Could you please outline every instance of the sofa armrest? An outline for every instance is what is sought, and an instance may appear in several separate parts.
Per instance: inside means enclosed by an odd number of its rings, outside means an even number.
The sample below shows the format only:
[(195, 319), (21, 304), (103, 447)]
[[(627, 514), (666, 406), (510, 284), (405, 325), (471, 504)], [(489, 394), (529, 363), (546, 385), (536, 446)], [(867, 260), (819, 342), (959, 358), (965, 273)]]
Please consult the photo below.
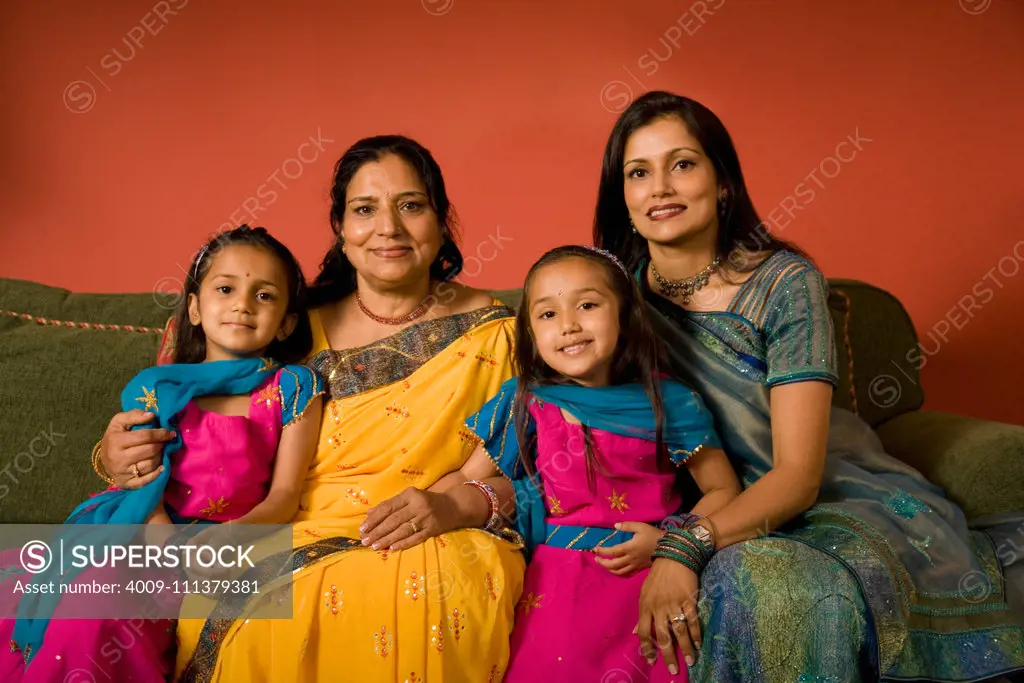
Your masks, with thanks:
[(963, 509), (968, 519), (994, 514), (1024, 510), (1024, 427), (933, 411), (916, 410), (893, 418), (877, 428), (878, 434), (889, 454), (912, 466), (945, 490), (948, 497)]

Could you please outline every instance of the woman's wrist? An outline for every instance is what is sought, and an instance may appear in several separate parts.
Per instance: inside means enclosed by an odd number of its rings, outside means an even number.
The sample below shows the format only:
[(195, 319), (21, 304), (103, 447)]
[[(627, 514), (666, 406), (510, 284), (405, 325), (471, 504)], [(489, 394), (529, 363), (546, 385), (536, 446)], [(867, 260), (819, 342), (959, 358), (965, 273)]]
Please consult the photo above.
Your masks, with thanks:
[(652, 559), (662, 558), (673, 560), (687, 567), (699, 576), (715, 552), (713, 542), (709, 543), (695, 530), (700, 530), (702, 525), (695, 523), (689, 528), (674, 528), (666, 531), (658, 541), (655, 551), (652, 555)]
[(464, 482), (464, 486), (477, 489), (487, 501), (487, 517), (485, 523), (481, 526), (489, 531), (496, 531), (501, 528), (502, 524), (500, 512), (500, 502), (497, 494), (491, 486), (484, 482), (476, 480), (471, 480)]
[(92, 454), (92, 466), (99, 477), (111, 486), (116, 486), (115, 480), (109, 475), (103, 460), (102, 438), (94, 447)]
[(457, 529), (466, 528), (481, 528), (486, 524), (490, 512), (489, 505), (484, 495), (470, 486), (458, 485), (441, 494), (449, 499), (452, 504), (454, 511), (453, 528)]

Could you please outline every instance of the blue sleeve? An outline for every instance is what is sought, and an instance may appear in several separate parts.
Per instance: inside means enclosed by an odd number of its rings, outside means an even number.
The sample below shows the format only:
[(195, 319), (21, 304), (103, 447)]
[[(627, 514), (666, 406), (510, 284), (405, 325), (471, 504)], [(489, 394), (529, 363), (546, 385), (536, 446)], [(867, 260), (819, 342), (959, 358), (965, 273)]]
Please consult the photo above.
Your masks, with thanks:
[[(503, 383), (500, 387), (497, 395), (493, 397), (476, 413), (466, 420), (466, 425), (481, 442), (494, 463), (507, 478), (514, 480), (523, 477), (526, 473), (520, 459), (520, 449), (515, 430), (513, 413), (515, 396), (518, 385), (518, 378), (513, 377)], [(535, 431), (535, 424), (531, 419), (528, 424), (527, 438), (531, 438)]]
[(281, 370), (279, 381), (282, 403), (282, 427), (287, 426), (302, 416), (306, 410), (318, 397), (324, 393), (325, 385), (317, 373), (310, 368), (300, 365), (286, 365)]
[[(545, 539), (545, 521), (546, 511), (541, 483), (528, 475), (521, 461), (519, 443), (515, 432), (513, 411), (518, 383), (518, 378), (513, 377), (502, 384), (497, 395), (491, 399), (476, 413), (466, 420), (466, 425), (481, 442), (494, 463), (513, 484), (516, 507), (516, 529), (523, 539), (527, 555)], [(536, 423), (531, 418), (528, 422), (526, 438), (531, 440), (536, 432)]]

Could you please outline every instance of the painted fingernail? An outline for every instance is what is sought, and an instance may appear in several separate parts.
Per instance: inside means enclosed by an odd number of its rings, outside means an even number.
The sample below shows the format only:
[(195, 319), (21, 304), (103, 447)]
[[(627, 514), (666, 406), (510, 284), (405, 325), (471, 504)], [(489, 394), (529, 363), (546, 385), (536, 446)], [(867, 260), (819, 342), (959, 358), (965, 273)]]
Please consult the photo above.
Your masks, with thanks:
[(692, 657), (688, 655), (685, 658), (688, 667), (692, 667), (694, 663), (694, 661)]
[(632, 629), (632, 634), (635, 635), (638, 633), (638, 626), (634, 626), (633, 631)]
[(656, 658), (652, 657), (648, 657), (647, 660), (648, 665), (653, 666), (656, 662)]
[(668, 666), (668, 668), (671, 674), (674, 675), (678, 674), (678, 667), (673, 664)]

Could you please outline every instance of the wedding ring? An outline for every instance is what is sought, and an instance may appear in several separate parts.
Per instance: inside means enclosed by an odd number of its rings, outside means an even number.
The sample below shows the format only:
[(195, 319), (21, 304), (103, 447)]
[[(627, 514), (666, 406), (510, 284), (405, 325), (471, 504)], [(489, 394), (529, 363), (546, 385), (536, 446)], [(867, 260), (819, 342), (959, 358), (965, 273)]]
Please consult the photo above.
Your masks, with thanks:
[(414, 520), (409, 520), (408, 523), (412, 529), (414, 534), (418, 533), (419, 529)]
[(141, 477), (141, 475), (138, 468), (138, 464), (136, 463), (132, 465), (132, 469), (135, 477), (137, 478)]
[(685, 622), (687, 618), (685, 614), (681, 613), (668, 620), (673, 624), (678, 623)]

